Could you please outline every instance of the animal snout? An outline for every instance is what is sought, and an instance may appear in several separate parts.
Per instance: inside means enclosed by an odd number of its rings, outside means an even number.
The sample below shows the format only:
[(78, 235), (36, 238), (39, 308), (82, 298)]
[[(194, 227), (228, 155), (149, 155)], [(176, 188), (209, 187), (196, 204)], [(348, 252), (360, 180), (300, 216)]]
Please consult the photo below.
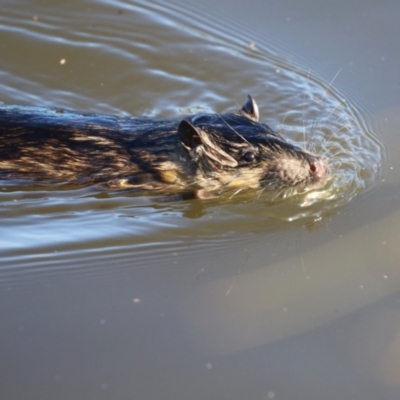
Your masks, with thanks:
[(328, 173), (328, 166), (326, 162), (323, 159), (319, 158), (314, 158), (310, 163), (310, 169), (312, 174), (317, 180), (321, 181), (325, 179)]

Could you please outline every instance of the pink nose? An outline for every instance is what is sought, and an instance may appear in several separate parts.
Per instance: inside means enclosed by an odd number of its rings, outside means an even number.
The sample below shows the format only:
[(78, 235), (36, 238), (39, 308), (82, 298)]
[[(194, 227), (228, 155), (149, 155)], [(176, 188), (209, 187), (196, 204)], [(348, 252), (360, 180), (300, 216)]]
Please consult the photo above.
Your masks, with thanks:
[(324, 180), (326, 177), (328, 170), (328, 165), (323, 159), (317, 158), (310, 163), (310, 170), (317, 180)]

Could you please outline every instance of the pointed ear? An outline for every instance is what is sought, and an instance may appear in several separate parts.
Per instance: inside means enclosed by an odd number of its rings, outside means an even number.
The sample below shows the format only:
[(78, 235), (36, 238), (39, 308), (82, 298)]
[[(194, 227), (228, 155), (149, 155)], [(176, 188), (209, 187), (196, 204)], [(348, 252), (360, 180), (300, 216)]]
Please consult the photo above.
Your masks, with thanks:
[(193, 149), (197, 147), (202, 144), (201, 134), (198, 129), (199, 128), (194, 127), (191, 123), (186, 120), (182, 120), (179, 125), (178, 128), (178, 134), (180, 138), (180, 139), (185, 146), (190, 149)]
[(259, 110), (258, 106), (253, 98), (249, 95), (248, 95), (245, 103), (242, 107), (240, 111), (241, 114), (246, 117), (254, 121), (258, 122), (259, 120)]

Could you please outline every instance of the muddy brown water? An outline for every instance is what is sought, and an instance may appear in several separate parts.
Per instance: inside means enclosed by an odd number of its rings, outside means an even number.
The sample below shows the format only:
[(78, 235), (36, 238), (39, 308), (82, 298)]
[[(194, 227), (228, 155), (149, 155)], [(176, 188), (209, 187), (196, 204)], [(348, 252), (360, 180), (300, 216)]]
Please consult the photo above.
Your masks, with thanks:
[(224, 112), (239, 108), (249, 92), (258, 102), (262, 119), (293, 142), (303, 146), (310, 142), (314, 150), (328, 158), (333, 175), (325, 187), (285, 199), (270, 198), (268, 194), (242, 193), (220, 200), (166, 201), (157, 197), (126, 192), (104, 192), (91, 188), (44, 188), (0, 182), (0, 314), (1, 319), (0, 396), (5, 399), (282, 399), (398, 399), (400, 395), (400, 256), (399, 252), (400, 166), (396, 154), (399, 143), (398, 21), (400, 6), (397, 2), (315, 1), (185, 1), (12, 1), (3, 1), (0, 14), (0, 101), (6, 104), (54, 106), (91, 112), (169, 117), (202, 112)]

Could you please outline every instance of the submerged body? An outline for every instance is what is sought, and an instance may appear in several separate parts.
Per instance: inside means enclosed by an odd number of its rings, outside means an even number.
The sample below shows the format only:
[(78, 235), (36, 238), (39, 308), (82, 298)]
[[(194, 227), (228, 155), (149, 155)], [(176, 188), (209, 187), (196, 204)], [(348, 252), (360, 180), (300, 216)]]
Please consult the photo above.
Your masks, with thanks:
[(259, 122), (258, 108), (251, 96), (237, 113), (225, 114), (205, 114), (189, 116), (184, 119), (161, 120), (78, 113), (65, 110), (7, 106), (0, 107), (0, 180), (15, 180), (48, 184), (65, 184), (88, 185), (100, 184), (104, 187), (167, 191), (221, 192), (227, 189), (274, 189), (297, 186), (303, 189), (325, 180), (327, 173), (327, 164), (321, 158), (287, 142), (267, 125)]

